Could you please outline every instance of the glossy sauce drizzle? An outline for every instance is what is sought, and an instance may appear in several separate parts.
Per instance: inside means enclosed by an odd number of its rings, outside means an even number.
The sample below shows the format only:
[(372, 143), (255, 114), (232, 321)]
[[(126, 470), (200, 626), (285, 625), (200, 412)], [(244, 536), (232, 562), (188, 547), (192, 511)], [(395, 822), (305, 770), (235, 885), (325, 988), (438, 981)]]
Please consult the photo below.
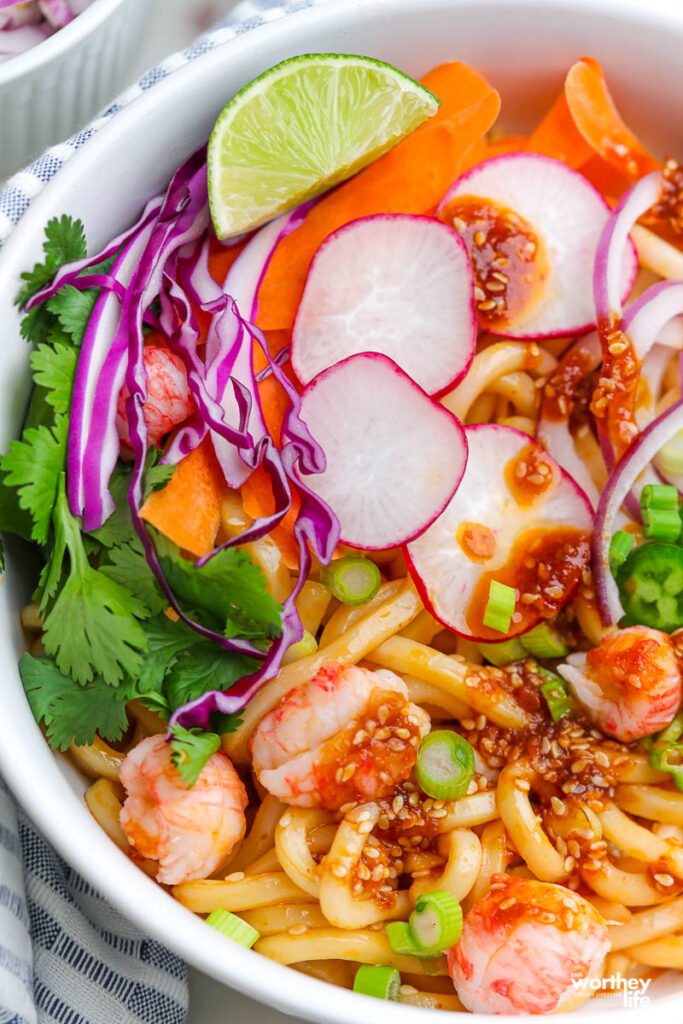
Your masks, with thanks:
[(542, 242), (531, 225), (512, 210), (489, 199), (465, 195), (452, 200), (439, 214), (440, 219), (457, 230), (466, 245), (471, 258), (475, 277), (475, 298), (481, 327), (501, 329), (515, 320), (537, 301), (548, 273), (548, 266)]
[(513, 617), (508, 635), (513, 636), (525, 631), (541, 620), (555, 616), (567, 600), (578, 583), (590, 557), (590, 542), (588, 533), (575, 528), (562, 526), (555, 528), (537, 528), (526, 531), (517, 538), (507, 562), (495, 570), (483, 572), (478, 581), (466, 613), (467, 624), (473, 635), (484, 640), (502, 639), (502, 633), (484, 626), (483, 619), (489, 595), (490, 584), (493, 579), (516, 590), (517, 598)]

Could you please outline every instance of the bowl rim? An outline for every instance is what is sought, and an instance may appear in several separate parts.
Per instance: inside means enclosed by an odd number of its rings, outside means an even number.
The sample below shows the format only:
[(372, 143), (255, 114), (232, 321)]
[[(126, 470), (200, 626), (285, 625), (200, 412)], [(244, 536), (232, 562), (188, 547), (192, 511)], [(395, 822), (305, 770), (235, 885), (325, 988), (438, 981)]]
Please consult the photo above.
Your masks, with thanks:
[[(0, 88), (36, 71), (67, 53), (68, 50), (78, 45), (94, 32), (119, 8), (127, 4), (130, 0), (94, 0), (91, 4), (68, 24), (34, 46), (0, 65)], [(133, 0), (137, 3), (144, 3), (148, 0)]]
[[(347, 1024), (356, 1020), (378, 1024), (426, 1024), (435, 1011), (363, 997), (343, 989), (330, 990), (329, 985), (239, 947), (205, 928), (202, 920), (182, 907), (117, 849), (82, 804), (73, 799), (66, 811), (67, 824), (78, 825), (90, 819), (85, 828), (86, 847), (67, 827), (55, 800), (48, 799), (36, 781), (36, 766), (31, 759), (31, 743), (24, 744), (6, 715), (0, 716), (0, 768), (17, 799), (60, 854), (123, 914), (143, 931), (173, 949), (189, 963), (227, 985), (272, 1008), (311, 1020), (324, 1020), (329, 1024)], [(300, 39), (308, 26), (321, 31), (342, 28), (351, 11), (361, 14), (375, 12), (389, 18), (415, 13), (415, 0), (333, 0), (269, 22), (239, 37), (231, 37), (170, 75), (111, 119), (66, 162), (57, 175), (61, 189), (76, 186), (99, 137), (108, 144), (128, 135), (139, 111), (172, 96), (194, 72), (197, 61), (208, 69), (239, 47), (257, 53), (261, 44), (279, 35)], [(449, 10), (455, 7), (516, 6), (536, 15), (551, 8), (569, 13), (580, 11), (678, 32), (683, 42), (683, 19), (676, 13), (650, 7), (648, 0), (622, 0), (618, 9), (613, 0), (423, 0), (433, 10)], [(54, 179), (35, 199), (0, 251), (0, 296), (3, 276), (14, 282), (22, 247), (45, 222), (55, 184)], [(56, 795), (68, 788), (25, 701), (23, 716), (27, 729), (42, 746), (39, 758), (38, 777), (49, 760), (53, 764), (44, 774), (55, 777)], [(608, 1023), (624, 1008), (616, 1006), (581, 1014), (586, 1024)], [(683, 1007), (683, 992), (658, 997), (657, 1006), (663, 1021), (668, 1010)], [(631, 1009), (628, 1024), (651, 1024), (653, 1008)], [(520, 1020), (510, 1015), (479, 1014), (480, 1024)], [(97, 853), (102, 853), (113, 871), (98, 867)], [(95, 4), (112, 7), (126, 0), (95, 0)], [(461, 1015), (450, 1011), (451, 1020)]]

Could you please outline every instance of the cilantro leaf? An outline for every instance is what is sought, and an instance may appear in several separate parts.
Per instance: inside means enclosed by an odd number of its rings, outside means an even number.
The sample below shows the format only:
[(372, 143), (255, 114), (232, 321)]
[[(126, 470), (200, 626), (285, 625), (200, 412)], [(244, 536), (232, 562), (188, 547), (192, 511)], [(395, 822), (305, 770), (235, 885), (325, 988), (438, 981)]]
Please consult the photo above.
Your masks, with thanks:
[(212, 690), (225, 691), (240, 679), (255, 672), (259, 663), (245, 655), (224, 650), (216, 644), (206, 643), (197, 645), (179, 654), (169, 670), (164, 683), (164, 692), (172, 711)]
[(115, 689), (96, 678), (87, 687), (82, 687), (60, 672), (52, 660), (44, 657), (36, 658), (27, 653), (21, 657), (19, 667), (25, 691), (35, 718), (45, 722), (49, 744), (54, 749), (66, 750), (72, 742), (81, 745), (93, 743), (96, 733), (110, 741), (119, 739), (127, 727), (126, 703), (134, 694), (133, 684)]
[[(195, 646), (199, 639), (197, 633), (181, 621), (174, 621), (163, 613), (146, 620), (143, 626), (148, 640), (148, 652), (140, 669), (138, 678), (140, 691), (144, 693), (161, 690), (167, 673), (175, 662), (178, 654)], [(164, 701), (168, 707), (168, 700), (164, 695)]]
[(71, 399), (78, 359), (78, 351), (73, 346), (55, 341), (55, 345), (42, 343), (31, 353), (31, 364), (34, 380), (37, 385), (46, 389), (45, 399), (54, 409), (57, 414), (69, 413), (71, 405)]
[(221, 748), (221, 737), (214, 733), (204, 732), (199, 729), (188, 730), (176, 724), (173, 728), (172, 751), (172, 760), (189, 789), (194, 785), (209, 758)]
[(21, 274), (24, 284), (16, 300), (18, 306), (23, 307), (29, 299), (52, 280), (57, 270), (64, 265), (84, 258), (87, 253), (83, 224), (80, 220), (75, 220), (64, 214), (61, 218), (52, 218), (46, 226), (43, 247), (45, 257), (44, 262), (36, 264), (32, 270)]
[(281, 607), (267, 591), (264, 576), (259, 566), (253, 562), (247, 553), (237, 548), (229, 548), (220, 552), (201, 568), (195, 568), (193, 563), (183, 558), (178, 548), (157, 532), (156, 546), (165, 575), (176, 595), (190, 607), (202, 610), (211, 617), (218, 620), (228, 636), (240, 635), (252, 638), (273, 638), (281, 633)]
[(73, 285), (65, 285), (46, 303), (49, 313), (56, 317), (62, 329), (70, 336), (77, 347), (81, 347), (87, 326), (98, 298), (101, 292), (101, 288), (93, 288), (85, 290), (80, 290)]
[(142, 662), (147, 641), (143, 628), (134, 616), (137, 609), (128, 590), (89, 564), (78, 523), (68, 510), (62, 473), (53, 517), (56, 538), (63, 530), (64, 544), (70, 555), (69, 573), (45, 619), (43, 640), (47, 654), (53, 654), (59, 670), (83, 685), (100, 675), (105, 683), (116, 687), (126, 674), (134, 677)]
[[(118, 462), (110, 479), (109, 489), (115, 504), (114, 510), (104, 524), (89, 534), (106, 547), (112, 547), (128, 543), (142, 554), (142, 547), (132, 523), (127, 497), (132, 475), (132, 465), (128, 463)], [(163, 450), (152, 447), (147, 451), (143, 482), (143, 495), (145, 499), (151, 491), (167, 485), (177, 467), (172, 465), (160, 465), (159, 460), (163, 455)]]
[(40, 544), (46, 544), (50, 523), (50, 519), (57, 495), (58, 481), (64, 465), (69, 420), (65, 414), (56, 417), (53, 428), (46, 425), (25, 430), (21, 440), (12, 442), (8, 451), (2, 458), (0, 465), (5, 476), (4, 483), (19, 489), (19, 507), (31, 513), (33, 520), (31, 538)]
[(168, 600), (162, 591), (142, 552), (128, 543), (110, 549), (108, 553), (109, 563), (100, 566), (100, 572), (128, 592), (135, 605), (135, 614), (142, 618), (158, 613), (168, 606)]

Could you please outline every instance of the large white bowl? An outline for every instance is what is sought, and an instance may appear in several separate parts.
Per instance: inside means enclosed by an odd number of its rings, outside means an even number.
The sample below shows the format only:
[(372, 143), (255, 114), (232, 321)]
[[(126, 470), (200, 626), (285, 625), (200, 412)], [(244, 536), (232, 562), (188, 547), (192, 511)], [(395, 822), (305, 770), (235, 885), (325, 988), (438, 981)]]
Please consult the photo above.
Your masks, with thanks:
[[(442, 60), (459, 57), (478, 66), (502, 92), (506, 126), (512, 130), (527, 127), (559, 89), (566, 67), (587, 52), (601, 59), (626, 120), (659, 152), (683, 153), (683, 120), (679, 112), (683, 88), (683, 15), (632, 0), (560, 0), (339, 0), (274, 23), (227, 43), (174, 74), (116, 117), (66, 165), (31, 208), (0, 254), (0, 321), (4, 325), (0, 357), (0, 451), (18, 431), (28, 392), (28, 350), (19, 335), (19, 317), (11, 304), (19, 286), (19, 272), (38, 258), (43, 226), (49, 217), (65, 212), (83, 219), (91, 248), (96, 249), (132, 220), (149, 195), (162, 188), (179, 162), (205, 139), (220, 108), (239, 87), (276, 61), (298, 53), (316, 51), (360, 52), (385, 59), (416, 75)], [(31, 581), (25, 581), (19, 552), (11, 560), (5, 584), (0, 587), (0, 664), (3, 668), (0, 726), (0, 768), (27, 810), (65, 858), (138, 925), (175, 949), (196, 967), (256, 999), (298, 1016), (331, 1024), (434, 1024), (434, 1012), (374, 1000), (336, 989), (271, 962), (220, 937), (148, 879), (110, 841), (91, 818), (82, 801), (83, 782), (64, 760), (53, 757), (31, 715), (14, 666), (23, 649), (17, 613)], [(652, 1007), (632, 1012), (629, 1022), (666, 1021), (683, 1018), (683, 994), (680, 977), (671, 975), (654, 985)], [(623, 1010), (598, 1000), (582, 1010), (582, 1021), (596, 1024)], [(494, 1024), (500, 1017), (479, 1018)]]
[(149, 11), (149, 0), (94, 0), (86, 10), (66, 26), (36, 46), (0, 65), (0, 180), (23, 167), (28, 160), (39, 155), (47, 146), (60, 142), (87, 123), (107, 101), (112, 99), (123, 86), (139, 44)]

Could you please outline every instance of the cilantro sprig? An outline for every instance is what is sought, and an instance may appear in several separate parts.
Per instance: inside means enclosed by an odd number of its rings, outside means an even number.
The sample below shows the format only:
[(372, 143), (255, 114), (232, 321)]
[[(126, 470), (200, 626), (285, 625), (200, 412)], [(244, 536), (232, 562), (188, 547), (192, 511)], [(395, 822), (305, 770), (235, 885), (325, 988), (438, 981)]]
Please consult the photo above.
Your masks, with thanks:
[[(36, 594), (44, 620), (44, 656), (23, 655), (19, 669), (34, 716), (43, 722), (49, 744), (56, 749), (91, 743), (97, 735), (114, 743), (128, 729), (127, 702), (138, 698), (168, 720), (177, 708), (213, 689), (225, 690), (257, 668), (255, 659), (222, 648), (167, 613), (167, 600), (149, 566), (133, 525), (127, 500), (132, 468), (119, 461), (109, 482), (115, 510), (101, 528), (84, 534), (81, 521), (70, 512), (65, 484), (70, 406), (80, 350), (100, 289), (81, 290), (69, 284), (24, 316), (21, 334), (35, 345), (30, 358), (34, 387), (21, 439), (13, 441), (0, 462), (0, 531), (16, 534), (39, 545), (43, 563)], [(162, 567), (182, 606), (200, 623), (228, 637), (243, 637), (262, 650), (281, 632), (281, 607), (268, 593), (262, 571), (243, 551), (231, 549), (221, 552), (199, 569), (162, 535), (152, 530)], [(17, 300), (20, 306), (50, 282), (60, 266), (86, 257), (85, 237), (81, 223), (62, 216), (47, 224), (43, 261), (21, 276), (24, 283)], [(209, 757), (220, 747), (220, 734), (237, 728), (239, 716), (212, 714), (210, 731), (173, 727), (171, 741), (174, 761), (187, 785), (193, 785)], [(149, 450), (144, 473), (144, 495), (167, 484), (175, 467), (160, 465), (161, 450)], [(109, 259), (83, 273), (108, 273), (113, 261)]]

